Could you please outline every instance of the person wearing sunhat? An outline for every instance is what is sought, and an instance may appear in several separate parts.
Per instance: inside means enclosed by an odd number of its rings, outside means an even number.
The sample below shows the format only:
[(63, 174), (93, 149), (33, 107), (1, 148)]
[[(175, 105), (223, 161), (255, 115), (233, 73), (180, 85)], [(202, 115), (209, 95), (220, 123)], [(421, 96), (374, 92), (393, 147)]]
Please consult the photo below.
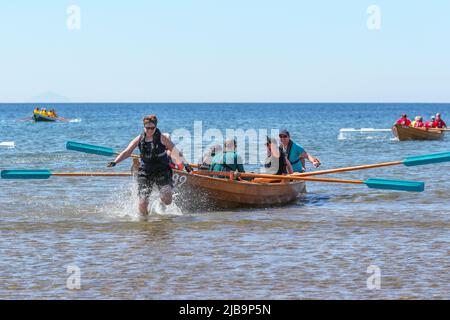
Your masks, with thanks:
[(416, 128), (421, 128), (425, 126), (424, 122), (423, 121), (423, 117), (421, 116), (417, 116), (415, 119), (414, 123), (411, 125)]
[(399, 120), (398, 119), (396, 123), (401, 125), (404, 126), (409, 126), (411, 125), (411, 121), (408, 119), (406, 114), (403, 114), (401, 118)]
[(148, 215), (149, 197), (155, 184), (159, 187), (161, 202), (165, 205), (170, 205), (172, 201), (172, 171), (167, 150), (171, 151), (171, 157), (178, 163), (182, 163), (187, 172), (191, 172), (192, 168), (185, 160), (169, 138), (161, 133), (157, 126), (158, 121), (156, 115), (151, 115), (143, 118), (144, 132), (139, 135), (131, 141), (127, 148), (118, 155), (115, 160), (107, 164), (108, 167), (113, 167), (124, 160), (131, 156), (135, 149), (139, 147), (140, 153), (139, 166), (136, 174), (138, 186), (139, 202), (139, 210), (141, 214)]
[(292, 171), (301, 173), (306, 170), (305, 158), (312, 163), (314, 167), (318, 168), (321, 164), (320, 160), (309, 153), (305, 151), (305, 149), (301, 146), (290, 139), (290, 133), (285, 129), (279, 133), (279, 136), (283, 150), (287, 156), (287, 158), (292, 166)]

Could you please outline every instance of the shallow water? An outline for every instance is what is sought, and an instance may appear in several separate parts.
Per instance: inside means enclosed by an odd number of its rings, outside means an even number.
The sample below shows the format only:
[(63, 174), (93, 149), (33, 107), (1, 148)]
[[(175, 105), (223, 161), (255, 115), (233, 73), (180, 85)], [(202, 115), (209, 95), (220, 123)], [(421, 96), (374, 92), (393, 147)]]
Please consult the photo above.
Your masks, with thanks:
[[(386, 178), (426, 181), (426, 193), (409, 193), (368, 189), (364, 186), (317, 183), (308, 183), (308, 193), (292, 204), (284, 207), (213, 212), (185, 212), (173, 206), (164, 214), (153, 214), (147, 219), (140, 218), (136, 211), (136, 200), (133, 182), (127, 178), (69, 178), (53, 177), (48, 180), (0, 180), (0, 298), (77, 299), (85, 298), (158, 299), (210, 298), (277, 299), (330, 298), (450, 299), (450, 220), (448, 175), (450, 163), (409, 168), (400, 166), (346, 173), (332, 176), (351, 179)], [(195, 121), (202, 120), (205, 128), (288, 128), (295, 140), (321, 159), (324, 169), (399, 160), (411, 155), (450, 151), (449, 136), (442, 141), (418, 142), (399, 142), (392, 139), (390, 133), (348, 134), (338, 140), (339, 128), (356, 127), (387, 128), (403, 112), (428, 116), (435, 112), (450, 114), (450, 105), (414, 104), (399, 105), (359, 104), (240, 104), (142, 104), (138, 105), (84, 104), (54, 105), (62, 117), (75, 120), (68, 123), (36, 123), (16, 120), (26, 117), (34, 105), (0, 105), (0, 142), (15, 141), (15, 148), (0, 148), (0, 169), (49, 169), (55, 171), (106, 171), (105, 164), (110, 158), (65, 151), (65, 143), (69, 140), (108, 146), (121, 150), (139, 131), (143, 114), (157, 113), (162, 131), (171, 132), (181, 126), (191, 130)], [(367, 289), (368, 266), (379, 267), (381, 278), (381, 289)], [(81, 289), (68, 290), (68, 266), (77, 266), (81, 273)], [(127, 171), (130, 165), (128, 161), (113, 170)]]

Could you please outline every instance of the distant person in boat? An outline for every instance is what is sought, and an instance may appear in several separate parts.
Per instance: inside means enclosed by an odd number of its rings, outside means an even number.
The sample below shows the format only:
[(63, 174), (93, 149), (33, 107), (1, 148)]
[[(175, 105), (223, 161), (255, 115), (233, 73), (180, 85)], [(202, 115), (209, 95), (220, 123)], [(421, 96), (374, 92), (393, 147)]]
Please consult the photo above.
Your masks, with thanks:
[(167, 150), (171, 151), (171, 156), (176, 159), (177, 163), (183, 163), (186, 170), (191, 173), (192, 169), (186, 162), (169, 138), (164, 136), (157, 127), (158, 121), (156, 115), (150, 115), (143, 118), (144, 132), (132, 140), (126, 149), (119, 154), (114, 161), (108, 163), (107, 167), (113, 167), (122, 161), (130, 157), (135, 149), (139, 147), (140, 153), (140, 161), (138, 170), (136, 175), (138, 184), (139, 204), (139, 210), (141, 214), (148, 215), (149, 197), (155, 184), (159, 187), (161, 201), (164, 205), (168, 205), (172, 203), (172, 170), (169, 164), (170, 162)]
[(267, 137), (266, 148), (267, 146), (267, 159), (266, 157), (263, 173), (268, 174), (282, 175), (285, 174), (292, 174), (293, 170), (292, 166), (287, 158), (286, 153), (284, 152), (282, 147), (278, 145), (277, 141), (273, 138)]
[(430, 120), (426, 122), (425, 127), (428, 128), (433, 128), (433, 125), (435, 121), (435, 117), (433, 116), (431, 116)]
[(421, 128), (425, 126), (425, 125), (423, 121), (423, 117), (421, 116), (417, 116), (415, 120), (413, 125), (412, 126), (416, 128)]
[(211, 166), (212, 160), (216, 155), (217, 154), (222, 152), (222, 146), (218, 144), (211, 146), (203, 155), (202, 159), (200, 159), (199, 164), (199, 169), (202, 170), (210, 170)]
[(303, 147), (297, 144), (290, 139), (290, 133), (286, 130), (282, 130), (279, 134), (280, 142), (281, 140), (281, 145), (283, 150), (287, 156), (287, 158), (292, 166), (293, 171), (300, 173), (306, 171), (306, 159), (312, 163), (314, 167), (318, 168), (321, 164), (320, 160), (316, 157), (305, 151)]
[(230, 140), (226, 140), (224, 143), (223, 152), (217, 154), (212, 158), (210, 170), (213, 171), (232, 171), (245, 172), (242, 159), (237, 153), (237, 144), (235, 139)]
[(51, 109), (48, 114), (50, 117), (57, 117), (56, 112), (54, 109)]
[(408, 119), (406, 114), (403, 114), (401, 118), (399, 120), (398, 119), (396, 123), (401, 125), (404, 126), (409, 126), (411, 125), (411, 121)]
[(41, 115), (43, 116), (47, 116), (47, 113), (46, 108), (42, 108), (40, 112)]
[(435, 120), (433, 124), (433, 127), (436, 128), (445, 128), (447, 127), (445, 122), (441, 119), (441, 115), (442, 114), (438, 113), (437, 112)]
[(40, 109), (37, 107), (36, 107), (33, 112), (35, 114), (39, 114), (40, 113)]

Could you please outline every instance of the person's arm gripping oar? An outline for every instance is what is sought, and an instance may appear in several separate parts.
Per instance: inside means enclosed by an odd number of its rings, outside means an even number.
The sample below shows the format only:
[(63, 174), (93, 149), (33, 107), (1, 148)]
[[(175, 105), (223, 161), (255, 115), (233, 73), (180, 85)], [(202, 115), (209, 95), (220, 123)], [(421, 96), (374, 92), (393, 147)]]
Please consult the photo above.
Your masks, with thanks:
[(368, 169), (375, 168), (398, 165), (413, 166), (432, 164), (444, 162), (450, 162), (450, 152), (445, 152), (441, 153), (431, 154), (419, 156), (406, 157), (403, 161), (398, 161), (366, 165), (333, 169), (317, 171), (302, 173), (296, 173), (293, 175), (300, 177), (304, 177), (318, 175), (337, 173), (341, 172), (345, 172)]

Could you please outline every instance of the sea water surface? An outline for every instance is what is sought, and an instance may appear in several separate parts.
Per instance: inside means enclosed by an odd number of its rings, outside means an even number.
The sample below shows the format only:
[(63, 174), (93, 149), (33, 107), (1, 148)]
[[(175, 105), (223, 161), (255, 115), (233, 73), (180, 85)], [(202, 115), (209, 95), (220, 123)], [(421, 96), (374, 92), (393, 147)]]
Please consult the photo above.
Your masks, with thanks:
[[(74, 178), (52, 177), (47, 180), (0, 180), (0, 299), (24, 298), (29, 299), (338, 299), (450, 299), (450, 162), (418, 167), (399, 166), (336, 174), (331, 177), (350, 179), (384, 178), (426, 181), (426, 192), (412, 193), (369, 189), (364, 186), (321, 183), (307, 183), (308, 193), (292, 204), (283, 207), (204, 212), (185, 212), (173, 206), (166, 212), (141, 219), (137, 213), (133, 181), (129, 178), (110, 178), (88, 177)], [(171, 133), (182, 127), (193, 133), (194, 121), (202, 121), (202, 129), (288, 129), (293, 139), (322, 161), (322, 169), (401, 160), (408, 156), (450, 151), (450, 135), (441, 141), (401, 142), (394, 140), (390, 132), (339, 134), (339, 128), (388, 128), (401, 114), (429, 116), (439, 111), (450, 122), (450, 104), (45, 104), (46, 109), (53, 108), (69, 122), (35, 123), (27, 120), (35, 104), (1, 104), (0, 109), (0, 169), (48, 169), (54, 171), (108, 171), (105, 165), (111, 158), (64, 150), (66, 141), (76, 141), (122, 149), (142, 130), (141, 119), (145, 114), (157, 114), (161, 131)], [(128, 159), (113, 171), (128, 171), (131, 163)]]

